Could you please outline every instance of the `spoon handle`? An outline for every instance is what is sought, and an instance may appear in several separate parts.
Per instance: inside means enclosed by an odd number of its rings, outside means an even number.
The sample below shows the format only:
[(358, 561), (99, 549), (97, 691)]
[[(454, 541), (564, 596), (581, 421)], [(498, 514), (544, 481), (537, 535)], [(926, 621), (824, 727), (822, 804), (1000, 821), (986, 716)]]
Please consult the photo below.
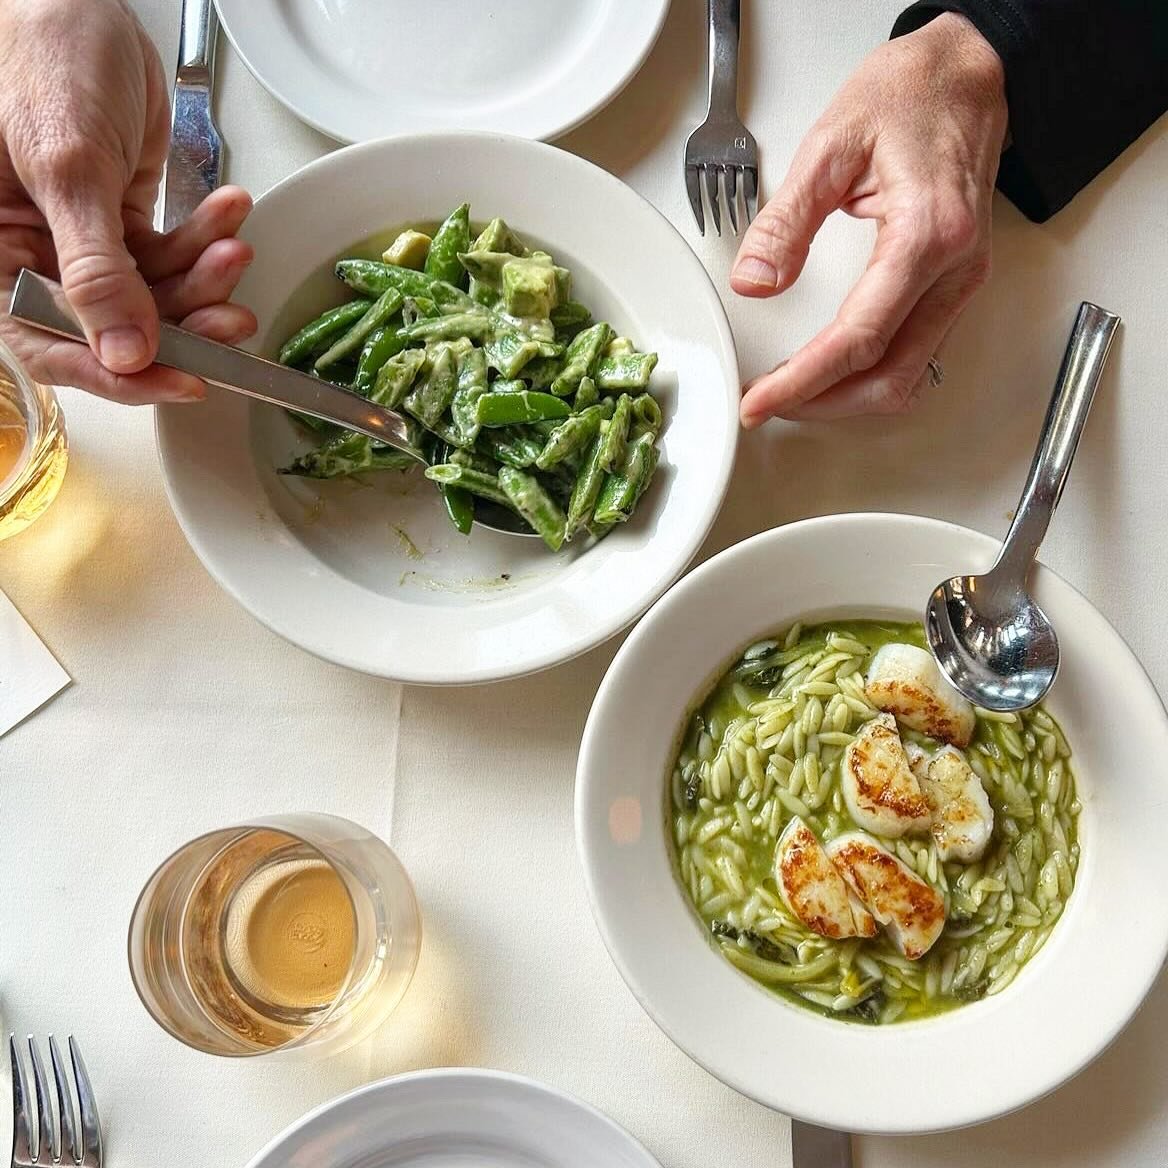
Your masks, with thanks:
[(1095, 395), (1096, 389), (1121, 318), (1092, 303), (1082, 302), (1066, 348), (1037, 449), (1015, 517), (991, 573), (1003, 581), (1022, 582), (1043, 541), (1065, 485), (1069, 470)]

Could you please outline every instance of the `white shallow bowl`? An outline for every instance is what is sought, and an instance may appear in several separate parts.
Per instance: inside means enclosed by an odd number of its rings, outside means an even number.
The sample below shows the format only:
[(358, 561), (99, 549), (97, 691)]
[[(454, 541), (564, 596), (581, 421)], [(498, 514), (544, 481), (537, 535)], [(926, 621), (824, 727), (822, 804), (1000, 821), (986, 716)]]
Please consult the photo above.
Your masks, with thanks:
[(480, 1070), (444, 1069), (410, 1073), (364, 1086), (310, 1112), (281, 1133), (251, 1161), (247, 1168), (460, 1168), (597, 1168), (661, 1168), (657, 1161), (624, 1130), (595, 1109), (558, 1090), (516, 1075)]
[(1089, 602), (1051, 570), (1039, 566), (1033, 577), (1035, 596), (1059, 632), (1062, 670), (1046, 704), (1070, 740), (1079, 793), (1081, 858), (1075, 888), (1048, 942), (1003, 993), (935, 1018), (877, 1028), (826, 1019), (776, 996), (734, 969), (712, 946), (674, 874), (666, 823), (666, 783), (685, 716), (748, 643), (797, 621), (869, 616), (919, 619), (932, 586), (958, 571), (984, 571), (996, 555), (999, 542), (964, 528), (911, 516), (863, 514), (808, 520), (758, 535), (713, 557), (665, 595), (622, 646), (600, 688), (585, 731), (576, 780), (576, 831), (592, 908), (609, 951), (642, 1006), (680, 1047), (727, 1084), (769, 1106), (812, 1123), (859, 1132), (923, 1132), (973, 1124), (1021, 1107), (1055, 1088), (1097, 1056), (1132, 1018), (1168, 954), (1168, 852), (1162, 841), (1168, 782), (1168, 719), (1153, 686), (1126, 644)]
[(478, 220), (501, 214), (531, 243), (546, 248), (573, 272), (574, 295), (660, 360), (651, 385), (665, 412), (660, 470), (632, 520), (589, 551), (573, 546), (554, 556), (538, 540), (510, 537), (476, 527), (468, 540), (452, 530), (434, 488), (419, 475), (384, 472), (356, 482), (316, 483), (275, 473), (305, 442), (283, 411), (214, 389), (202, 405), (158, 407), (158, 442), (168, 496), (185, 534), (207, 569), (235, 599), (273, 630), (318, 656), (369, 673), (422, 684), (471, 684), (534, 672), (589, 650), (630, 623), (677, 578), (699, 547), (719, 510), (733, 464), (738, 432), (739, 379), (733, 341), (721, 302), (706, 272), (680, 235), (651, 205), (608, 173), (564, 151), (527, 140), (474, 133), (384, 139), (338, 151), (296, 173), (259, 199), (244, 232), (257, 254), (236, 295), (257, 313), (261, 329), (251, 347), (270, 356), (297, 326), (346, 295), (331, 266), (356, 244), (410, 222), (434, 220), (465, 199)]
[(364, 141), (406, 131), (486, 130), (542, 139), (556, 137), (590, 116), (614, 97), (635, 74), (656, 40), (669, 6), (669, 0), (508, 0), (504, 5), (462, 0), (418, 4), (415, 0), (216, 0), (222, 23), (236, 50), (259, 81), (300, 118), (340, 141)]

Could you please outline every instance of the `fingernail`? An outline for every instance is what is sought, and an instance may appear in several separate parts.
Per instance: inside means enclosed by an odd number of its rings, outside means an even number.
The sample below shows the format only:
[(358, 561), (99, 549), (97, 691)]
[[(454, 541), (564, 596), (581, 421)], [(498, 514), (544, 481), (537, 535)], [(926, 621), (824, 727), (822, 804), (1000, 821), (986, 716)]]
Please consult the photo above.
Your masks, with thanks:
[(131, 326), (120, 326), (102, 331), (98, 337), (98, 351), (100, 359), (106, 367), (115, 372), (135, 371), (150, 357), (145, 335), (138, 328)]
[(743, 412), (740, 417), (741, 424), (744, 430), (750, 431), (760, 426), (765, 419), (762, 415)]
[(767, 261), (754, 256), (749, 256), (742, 259), (734, 268), (732, 275), (735, 279), (760, 287), (769, 288), (778, 287), (778, 273), (774, 266)]
[(160, 403), (174, 403), (178, 404), (198, 402), (205, 400), (205, 390), (201, 386), (195, 389), (188, 389), (163, 391), (158, 394), (157, 399)]

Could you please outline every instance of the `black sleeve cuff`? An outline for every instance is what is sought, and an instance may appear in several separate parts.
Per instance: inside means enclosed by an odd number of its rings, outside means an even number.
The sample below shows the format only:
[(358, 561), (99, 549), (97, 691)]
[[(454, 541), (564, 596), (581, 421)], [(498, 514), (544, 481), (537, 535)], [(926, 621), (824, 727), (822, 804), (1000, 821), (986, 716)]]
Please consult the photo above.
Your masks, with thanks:
[(1010, 145), (1002, 155), (997, 185), (1028, 218), (1041, 223), (1058, 211), (1168, 109), (1168, 5), (1159, 0), (941, 0), (919, 0), (898, 17), (891, 34), (895, 37), (914, 31), (945, 11), (963, 15), (978, 29), (1003, 61), (1010, 118)]

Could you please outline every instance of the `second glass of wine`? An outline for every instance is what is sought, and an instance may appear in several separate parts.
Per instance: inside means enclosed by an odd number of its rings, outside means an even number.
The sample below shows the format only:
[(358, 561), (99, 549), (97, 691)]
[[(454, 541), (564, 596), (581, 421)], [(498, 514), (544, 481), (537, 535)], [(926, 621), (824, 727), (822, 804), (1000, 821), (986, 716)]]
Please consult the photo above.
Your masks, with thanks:
[(370, 1035), (393, 1011), (412, 978), (420, 950), (421, 924), (412, 884), (398, 859), (384, 842), (350, 821), (318, 813), (269, 817), (199, 836), (164, 861), (141, 892), (130, 926), (129, 957), (134, 986), (147, 1009), (162, 1027), (189, 1046), (218, 1056), (243, 1057), (275, 1052), (334, 1053)]

